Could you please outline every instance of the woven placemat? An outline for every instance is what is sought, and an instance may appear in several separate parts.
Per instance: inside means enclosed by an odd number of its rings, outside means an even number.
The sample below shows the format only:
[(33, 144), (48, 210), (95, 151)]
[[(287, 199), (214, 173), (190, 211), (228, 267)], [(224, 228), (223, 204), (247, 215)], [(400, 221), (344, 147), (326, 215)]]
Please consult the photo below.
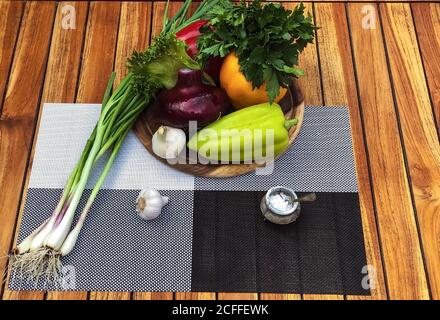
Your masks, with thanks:
[[(37, 283), (21, 280), (17, 273), (13, 273), (9, 285), (10, 289), (46, 289), (92, 291), (195, 291), (369, 294), (368, 288), (362, 288), (363, 268), (366, 264), (348, 111), (345, 107), (308, 106), (305, 110), (305, 120), (299, 136), (288, 152), (275, 162), (274, 172), (269, 175), (259, 176), (253, 173), (238, 177), (225, 179), (200, 178), (179, 172), (159, 162), (147, 152), (133, 134), (129, 134), (102, 189), (99, 193), (73, 252), (63, 259), (65, 277), (61, 284), (47, 284), (42, 280)], [(99, 115), (99, 105), (73, 104), (45, 104), (38, 133), (37, 143), (19, 236), (20, 241), (49, 216), (61, 193), (66, 179), (73, 168)], [(317, 201), (302, 206), (300, 220), (288, 226), (278, 226), (263, 220), (259, 208), (259, 203), (265, 191), (275, 185), (284, 185), (300, 192), (317, 192)], [(140, 188), (151, 187), (170, 197), (170, 201), (159, 218), (145, 222), (136, 216), (135, 201)], [(92, 187), (98, 176), (94, 174), (87, 187)]]

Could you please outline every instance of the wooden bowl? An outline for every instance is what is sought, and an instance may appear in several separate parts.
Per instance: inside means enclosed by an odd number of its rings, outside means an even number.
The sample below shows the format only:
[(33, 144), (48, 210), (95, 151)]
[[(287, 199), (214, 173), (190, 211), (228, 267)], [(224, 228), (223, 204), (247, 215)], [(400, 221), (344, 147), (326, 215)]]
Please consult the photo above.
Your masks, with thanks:
[[(148, 108), (140, 115), (140, 116), (134, 127), (134, 132), (141, 142), (150, 153), (160, 161), (172, 167), (177, 170), (185, 172), (196, 176), (215, 177), (219, 178), (224, 177), (228, 177), (240, 175), (253, 171), (261, 165), (255, 163), (245, 164), (198, 164), (189, 164), (187, 160), (181, 163), (171, 164), (166, 160), (159, 157), (154, 154), (152, 148), (151, 140), (154, 133), (150, 128), (147, 121)], [(295, 80), (283, 99), (279, 103), (288, 119), (297, 118), (299, 123), (289, 130), (289, 147), (298, 135), (303, 122), (304, 114), (304, 100), (301, 92)], [(277, 157), (281, 155), (280, 153)]]

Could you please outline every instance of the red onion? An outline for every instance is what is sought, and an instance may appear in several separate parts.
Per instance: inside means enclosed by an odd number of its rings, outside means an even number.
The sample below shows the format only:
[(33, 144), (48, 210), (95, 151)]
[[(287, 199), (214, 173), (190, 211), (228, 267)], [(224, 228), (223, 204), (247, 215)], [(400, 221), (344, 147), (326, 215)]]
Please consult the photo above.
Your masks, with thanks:
[(180, 69), (178, 73), (178, 79), (176, 85), (171, 89), (162, 91), (157, 97), (153, 105), (149, 108), (148, 121), (151, 129), (155, 131), (161, 125), (165, 125), (177, 128), (188, 128), (189, 121), (197, 121), (198, 126), (202, 127), (216, 120), (227, 112), (231, 106), (226, 94), (223, 89), (204, 84), (201, 79), (201, 72), (198, 70), (184, 69)]

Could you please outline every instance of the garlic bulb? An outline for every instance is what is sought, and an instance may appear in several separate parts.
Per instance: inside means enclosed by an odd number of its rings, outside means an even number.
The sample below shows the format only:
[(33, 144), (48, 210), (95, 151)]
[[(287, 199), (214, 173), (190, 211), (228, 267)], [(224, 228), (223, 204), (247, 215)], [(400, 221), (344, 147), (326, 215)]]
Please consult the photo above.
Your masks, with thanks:
[(166, 196), (161, 196), (159, 192), (154, 189), (149, 188), (141, 191), (136, 201), (136, 210), (141, 218), (147, 220), (151, 220), (157, 217), (161, 212), (162, 207), (168, 203), (169, 198)]
[(182, 129), (174, 128), (166, 126), (161, 126), (154, 134), (152, 138), (152, 148), (154, 153), (158, 156), (162, 158), (169, 159), (173, 159), (177, 158), (182, 151), (186, 145), (186, 137), (185, 133)]

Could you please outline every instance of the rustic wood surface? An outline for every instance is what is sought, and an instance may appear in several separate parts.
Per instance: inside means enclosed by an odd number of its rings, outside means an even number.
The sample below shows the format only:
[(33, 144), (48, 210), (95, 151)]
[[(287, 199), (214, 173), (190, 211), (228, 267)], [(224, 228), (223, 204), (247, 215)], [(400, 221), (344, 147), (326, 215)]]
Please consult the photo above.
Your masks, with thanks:
[[(308, 47), (300, 58), (300, 65), (307, 73), (299, 82), (307, 105), (348, 105), (350, 111), (367, 261), (374, 270), (375, 280), (370, 296), (233, 293), (111, 292), (69, 292), (10, 291), (4, 283), (0, 290), (1, 299), (227, 299), (338, 300), (377, 299), (440, 299), (440, 150), (439, 139), (440, 115), (440, 3), (412, 1), (386, 1), (365, 1), (348, 2), (316, 1), (305, 3), (320, 28), (314, 45)], [(32, 161), (41, 108), (44, 102), (100, 102), (108, 77), (113, 70), (118, 72), (117, 82), (121, 80), (125, 71), (125, 59), (133, 49), (142, 49), (161, 28), (164, 2), (64, 2), (42, 1), (0, 1), (0, 118), (0, 216), (0, 256), (6, 254), (14, 245), (23, 207)], [(74, 6), (76, 13), (76, 30), (62, 28), (63, 8), (67, 5)], [(0, 273), (5, 272), (6, 260), (0, 261)], [(172, 3), (169, 14), (176, 11), (180, 4)], [(296, 6), (294, 2), (282, 1), (286, 7)]]

